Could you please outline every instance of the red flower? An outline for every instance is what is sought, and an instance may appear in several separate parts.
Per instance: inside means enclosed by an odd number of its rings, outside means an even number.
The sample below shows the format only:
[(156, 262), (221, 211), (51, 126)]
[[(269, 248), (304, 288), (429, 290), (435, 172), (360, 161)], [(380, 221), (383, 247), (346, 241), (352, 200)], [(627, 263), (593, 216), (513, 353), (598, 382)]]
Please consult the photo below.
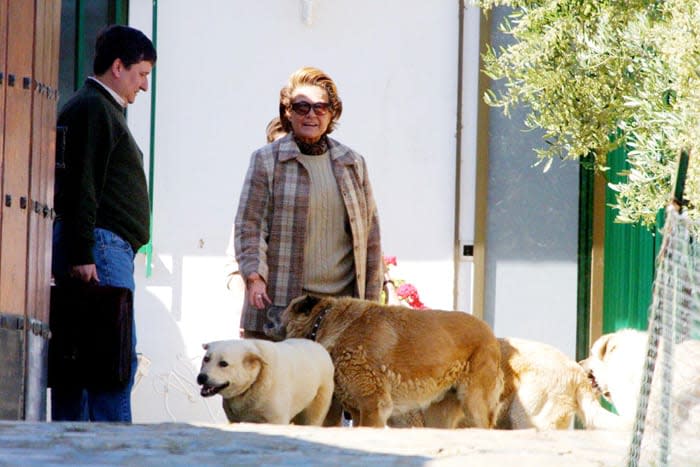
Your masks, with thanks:
[(405, 301), (411, 308), (418, 309), (425, 309), (426, 307), (420, 300), (418, 292), (416, 288), (413, 284), (405, 283), (400, 285), (396, 291), (397, 294), (400, 299)]
[[(383, 303), (391, 303), (402, 302), (415, 309), (425, 309), (427, 308), (420, 300), (417, 289), (413, 284), (407, 283), (404, 280), (392, 278), (389, 270), (389, 266), (397, 266), (397, 260), (396, 256), (383, 256), (384, 266), (385, 264), (384, 278)], [(388, 283), (392, 287), (387, 287)]]

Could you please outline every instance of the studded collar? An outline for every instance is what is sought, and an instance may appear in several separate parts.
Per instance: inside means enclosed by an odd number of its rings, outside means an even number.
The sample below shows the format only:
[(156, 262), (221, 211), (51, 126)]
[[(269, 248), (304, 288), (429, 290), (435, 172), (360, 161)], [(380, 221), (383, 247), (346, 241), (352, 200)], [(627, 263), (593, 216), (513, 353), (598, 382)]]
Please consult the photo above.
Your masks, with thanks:
[(314, 342), (315, 340), (322, 321), (325, 316), (331, 309), (331, 307), (327, 307), (319, 313), (315, 320), (311, 330), (306, 337)]

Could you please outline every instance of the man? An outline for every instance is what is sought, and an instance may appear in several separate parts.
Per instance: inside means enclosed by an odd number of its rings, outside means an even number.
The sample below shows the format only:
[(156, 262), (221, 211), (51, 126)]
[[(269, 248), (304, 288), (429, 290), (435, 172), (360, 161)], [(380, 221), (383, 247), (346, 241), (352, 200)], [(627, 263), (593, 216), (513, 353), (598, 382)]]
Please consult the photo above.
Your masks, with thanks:
[[(55, 208), (58, 216), (54, 225), (52, 270), (57, 283), (72, 278), (88, 283), (125, 287), (134, 290), (134, 254), (149, 238), (150, 213), (147, 184), (143, 166), (143, 156), (127, 126), (125, 112), (127, 105), (133, 103), (139, 91), (148, 91), (148, 76), (158, 57), (153, 44), (142, 32), (129, 27), (117, 25), (106, 28), (97, 36), (93, 69), (93, 74), (59, 112), (58, 127), (65, 129), (64, 167), (56, 171)], [(131, 406), (130, 395), (136, 369), (135, 338), (133, 338), (131, 379), (128, 384), (115, 390), (59, 387), (51, 389), (52, 420), (131, 422)]]

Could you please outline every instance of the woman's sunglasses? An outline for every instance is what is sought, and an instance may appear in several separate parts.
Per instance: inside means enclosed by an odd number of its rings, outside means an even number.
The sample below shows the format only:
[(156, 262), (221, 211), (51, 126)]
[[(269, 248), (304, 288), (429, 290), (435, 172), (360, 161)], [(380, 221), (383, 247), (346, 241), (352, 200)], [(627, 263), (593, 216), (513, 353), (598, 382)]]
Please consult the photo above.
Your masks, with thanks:
[(300, 116), (304, 116), (308, 114), (312, 108), (314, 112), (317, 116), (322, 116), (326, 114), (330, 108), (330, 104), (325, 102), (318, 102), (312, 104), (308, 102), (297, 102), (291, 104), (291, 109)]

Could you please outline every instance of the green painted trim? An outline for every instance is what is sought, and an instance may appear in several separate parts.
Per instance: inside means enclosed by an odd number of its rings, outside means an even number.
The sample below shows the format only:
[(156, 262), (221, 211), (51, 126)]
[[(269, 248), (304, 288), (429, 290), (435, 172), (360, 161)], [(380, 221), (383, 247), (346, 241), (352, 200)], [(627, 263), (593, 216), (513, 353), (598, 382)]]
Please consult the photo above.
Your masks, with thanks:
[[(588, 356), (588, 344), (590, 333), (591, 280), (593, 236), (594, 189), (595, 179), (595, 171), (582, 163), (579, 167), (579, 221), (578, 254), (577, 306), (576, 347), (576, 360), (580, 361)], [(589, 155), (585, 160), (593, 161), (593, 156)]]
[(114, 9), (111, 11), (111, 15), (115, 24), (121, 24), (125, 25), (128, 24), (128, 0), (113, 0), (113, 3), (110, 4), (110, 7)]
[[(150, 209), (149, 242), (138, 251), (146, 254), (146, 268), (145, 273), (147, 278), (152, 275), (153, 241), (153, 227), (154, 217), (153, 213), (154, 203), (154, 187), (155, 153), (156, 106), (157, 70), (158, 68), (154, 67), (151, 74), (151, 100), (150, 131), (149, 154), (149, 203)], [(158, 11), (157, 4), (157, 0), (153, 0), (152, 15), (152, 41), (157, 51), (157, 15)]]

